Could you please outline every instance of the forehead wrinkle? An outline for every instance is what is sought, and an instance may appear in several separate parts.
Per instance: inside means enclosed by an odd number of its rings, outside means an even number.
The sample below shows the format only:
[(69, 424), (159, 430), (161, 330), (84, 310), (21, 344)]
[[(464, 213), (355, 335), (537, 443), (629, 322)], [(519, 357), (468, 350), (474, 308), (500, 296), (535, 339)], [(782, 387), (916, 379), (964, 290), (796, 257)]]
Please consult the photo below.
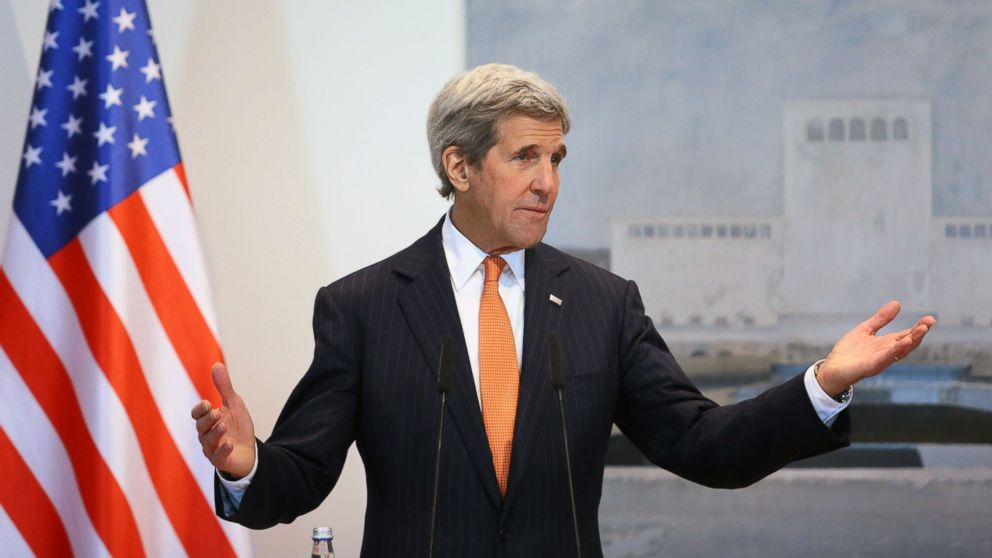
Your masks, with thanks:
[[(542, 148), (555, 139), (562, 148), (564, 136), (560, 123), (556, 121), (547, 121), (539, 120), (523, 115), (518, 115), (503, 120), (498, 125), (496, 131), (496, 142), (494, 146), (501, 150), (516, 153), (529, 149)], [(512, 130), (513, 137), (509, 137), (510, 122), (515, 120), (519, 123), (518, 117), (530, 120)], [(517, 147), (510, 143), (511, 141), (528, 142), (529, 146)], [(553, 152), (558, 152), (559, 146), (550, 147)]]
[(535, 134), (521, 133), (517, 139), (521, 143), (528, 142), (516, 150), (543, 148), (549, 146), (552, 151), (564, 150), (564, 145), (563, 138), (560, 133), (546, 134), (541, 135)]
[(539, 139), (549, 139), (563, 137), (560, 128), (550, 130), (539, 128), (524, 128), (518, 131), (518, 135), (522, 137), (535, 137)]

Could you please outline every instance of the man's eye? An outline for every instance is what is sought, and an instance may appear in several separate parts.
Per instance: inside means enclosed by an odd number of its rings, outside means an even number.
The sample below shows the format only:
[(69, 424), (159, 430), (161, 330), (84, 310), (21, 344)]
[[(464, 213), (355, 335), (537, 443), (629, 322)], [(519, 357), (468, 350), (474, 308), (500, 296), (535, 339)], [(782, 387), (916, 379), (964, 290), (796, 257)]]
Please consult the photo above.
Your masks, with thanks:
[(558, 167), (563, 159), (561, 157), (557, 155), (553, 155), (551, 158), (551, 163), (552, 161), (553, 166)]
[(523, 153), (518, 153), (514, 158), (514, 160), (518, 160), (521, 161), (527, 160), (528, 156), (529, 155), (525, 152), (521, 152)]

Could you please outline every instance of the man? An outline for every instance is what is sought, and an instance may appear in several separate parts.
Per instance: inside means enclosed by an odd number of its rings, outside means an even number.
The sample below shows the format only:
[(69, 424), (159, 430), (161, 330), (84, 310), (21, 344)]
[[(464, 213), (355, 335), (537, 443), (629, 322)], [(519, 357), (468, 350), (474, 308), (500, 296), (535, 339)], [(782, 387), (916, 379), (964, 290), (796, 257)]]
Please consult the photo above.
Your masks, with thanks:
[(428, 542), (438, 399), (435, 386), (442, 337), (454, 336), (456, 359), (444, 438), (435, 554), (439, 556), (575, 556), (575, 547), (556, 399), (550, 383), (548, 333), (559, 331), (567, 373), (565, 399), (579, 529), (585, 556), (601, 556), (598, 519), (606, 447), (614, 422), (652, 462), (691, 480), (714, 487), (745, 487), (792, 461), (847, 445), (849, 423), (844, 409), (854, 382), (878, 373), (916, 348), (935, 321), (929, 315), (908, 329), (879, 337), (875, 334), (899, 313), (894, 301), (843, 337), (826, 359), (811, 366), (807, 373), (740, 404), (722, 407), (703, 397), (684, 375), (644, 311), (636, 285), (541, 243), (559, 188), (558, 168), (566, 154), (564, 138), (571, 124), (564, 102), (549, 83), (509, 65), (484, 65), (454, 77), (434, 100), (428, 119), (429, 144), (444, 196), (454, 198), (450, 211), (428, 234), (397, 254), (319, 290), (313, 320), (316, 347), (312, 365), (287, 402), (267, 443), (255, 440), (251, 419), (222, 365), (215, 365), (212, 376), (225, 402), (217, 409), (204, 400), (192, 410), (204, 453), (219, 471), (216, 487), (217, 513), (254, 529), (289, 521), (317, 506), (335, 485), (351, 442), (356, 442), (365, 466), (368, 491), (363, 556), (422, 554)]

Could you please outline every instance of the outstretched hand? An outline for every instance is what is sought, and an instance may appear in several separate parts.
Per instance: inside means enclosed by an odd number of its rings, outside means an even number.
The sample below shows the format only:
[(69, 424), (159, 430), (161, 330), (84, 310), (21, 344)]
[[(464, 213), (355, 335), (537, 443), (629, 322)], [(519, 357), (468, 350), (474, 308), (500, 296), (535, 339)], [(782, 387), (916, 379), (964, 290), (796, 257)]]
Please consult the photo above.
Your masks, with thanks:
[(898, 314), (901, 307), (898, 301), (891, 301), (879, 309), (874, 315), (851, 330), (836, 343), (824, 363), (820, 366), (817, 378), (821, 386), (828, 395), (836, 396), (844, 392), (848, 387), (865, 378), (879, 374), (895, 362), (904, 358), (920, 344), (929, 330), (937, 322), (933, 316), (925, 316), (919, 320), (910, 328), (884, 335), (877, 335), (878, 331), (892, 321)]
[(255, 456), (255, 440), (253, 423), (247, 408), (239, 395), (235, 392), (225, 365), (221, 363), (215, 363), (211, 370), (212, 380), (222, 399), (222, 406), (214, 409), (209, 401), (203, 400), (193, 407), (191, 415), (195, 421), (202, 450), (204, 454), (216, 469), (232, 478), (241, 478), (247, 475), (254, 466)]

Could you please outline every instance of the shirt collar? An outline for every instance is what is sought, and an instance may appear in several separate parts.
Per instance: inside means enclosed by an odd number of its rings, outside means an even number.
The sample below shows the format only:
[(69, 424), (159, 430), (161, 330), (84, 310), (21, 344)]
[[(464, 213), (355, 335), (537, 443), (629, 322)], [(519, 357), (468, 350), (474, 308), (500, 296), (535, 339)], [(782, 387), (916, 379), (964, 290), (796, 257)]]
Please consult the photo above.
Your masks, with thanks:
[[(449, 207), (442, 229), (442, 243), (448, 267), (456, 290), (461, 290), (476, 271), (482, 272), (482, 262), (488, 255), (474, 244), (455, 227), (451, 219), (451, 211)], [(509, 276), (520, 286), (521, 290), (525, 290), (524, 250), (518, 250), (500, 255), (507, 263), (507, 269), (502, 273), (505, 277), (510, 270)]]

